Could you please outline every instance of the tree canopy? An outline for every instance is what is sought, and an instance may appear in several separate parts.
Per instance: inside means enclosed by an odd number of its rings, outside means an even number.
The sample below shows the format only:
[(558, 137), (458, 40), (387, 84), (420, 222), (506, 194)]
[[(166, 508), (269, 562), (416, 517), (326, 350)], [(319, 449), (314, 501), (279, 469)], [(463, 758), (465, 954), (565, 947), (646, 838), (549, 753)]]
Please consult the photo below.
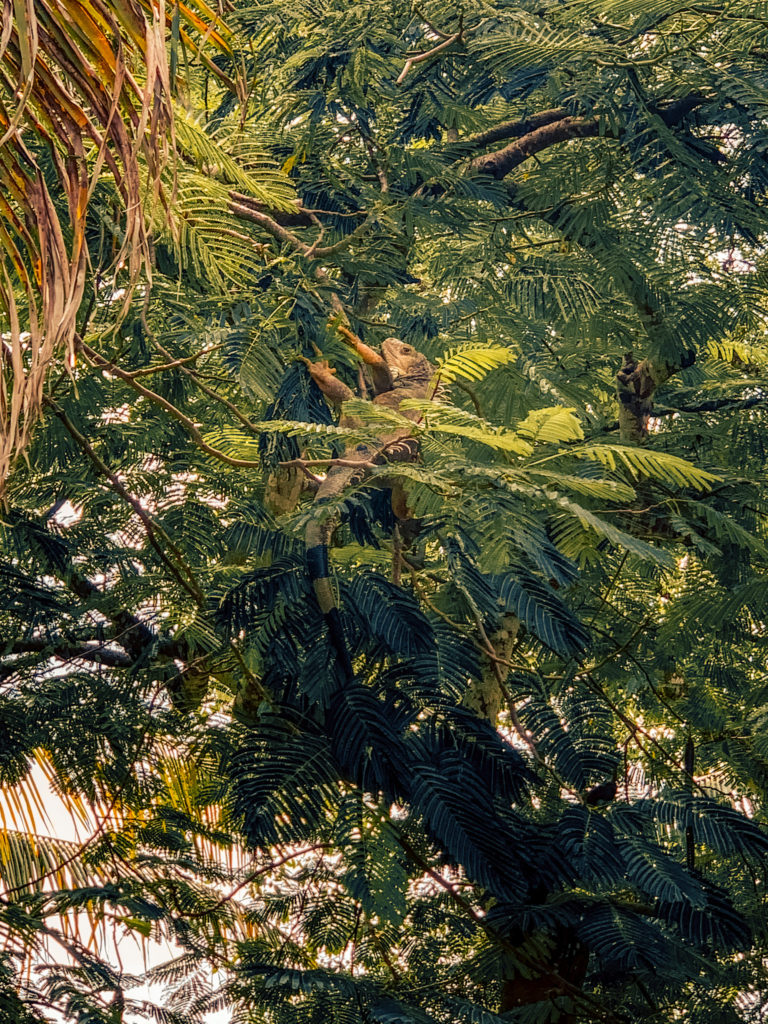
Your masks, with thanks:
[[(765, 426), (768, 21), (763, 4), (653, 1), (400, 3), (282, 0), (163, 6), (29, 1), (5, 8), (0, 50), (0, 215), (5, 503), (0, 519), (0, 934), (0, 1015), (9, 1021), (196, 1024), (218, 1009), (237, 1022), (415, 1024), (761, 1020), (764, 1012), (768, 558)], [(375, 347), (395, 336), (426, 355), (435, 369), (431, 387), (399, 412), (371, 403), (371, 380), (344, 337)], [(306, 568), (307, 525), (323, 521), (334, 534), (329, 561), (352, 678), (344, 673)], [(359, 445), (370, 452), (395, 430), (418, 440), (418, 461), (375, 459), (332, 500), (313, 501), (319, 482)], [(106, 934), (172, 942), (177, 955), (147, 972), (166, 992), (153, 1002), (109, 951)], [(47, 835), (35, 802), (45, 801), (44, 778), (88, 834), (79, 843)], [(340, 420), (305, 365), (321, 359), (356, 393)]]

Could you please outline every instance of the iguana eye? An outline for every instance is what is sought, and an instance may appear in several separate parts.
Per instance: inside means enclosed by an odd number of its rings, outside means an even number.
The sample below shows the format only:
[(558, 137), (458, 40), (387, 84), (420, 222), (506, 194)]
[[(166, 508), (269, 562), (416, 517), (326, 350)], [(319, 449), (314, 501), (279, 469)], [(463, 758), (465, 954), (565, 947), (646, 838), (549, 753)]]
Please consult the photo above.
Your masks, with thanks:
[(401, 350), (403, 354), (411, 354), (413, 350), (410, 346), (404, 345)]

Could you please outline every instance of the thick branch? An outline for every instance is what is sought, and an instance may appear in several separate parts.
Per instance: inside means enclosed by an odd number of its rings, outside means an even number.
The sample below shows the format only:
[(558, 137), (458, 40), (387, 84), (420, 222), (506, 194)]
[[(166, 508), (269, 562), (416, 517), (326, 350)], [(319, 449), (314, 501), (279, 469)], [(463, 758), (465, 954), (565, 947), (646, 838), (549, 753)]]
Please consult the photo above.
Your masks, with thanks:
[[(184, 637), (171, 640), (158, 635), (145, 620), (132, 613), (118, 603), (110, 592), (97, 585), (79, 572), (70, 562), (63, 570), (52, 567), (48, 570), (54, 575), (78, 598), (85, 603), (87, 607), (96, 609), (109, 620), (113, 628), (110, 636), (102, 642), (101, 649), (105, 654), (102, 660), (117, 667), (123, 667), (120, 652), (105, 650), (106, 645), (119, 645), (129, 656), (128, 664), (133, 665), (150, 651), (155, 651), (162, 659), (187, 661), (190, 655)], [(63, 652), (63, 645), (40, 637), (26, 641), (13, 641), (5, 653), (10, 654), (34, 653), (46, 647)], [(98, 649), (87, 640), (80, 643), (69, 643), (83, 652), (78, 657), (93, 653)]]
[(701, 94), (697, 93), (692, 93), (676, 101), (671, 102), (661, 107), (654, 107), (653, 112), (658, 115), (668, 128), (678, 123), (686, 116), (698, 107), (704, 104), (707, 98)]
[[(375, 217), (369, 212), (363, 222), (348, 234), (334, 243), (326, 246), (318, 246), (317, 241), (311, 245), (304, 242), (296, 235), (280, 224), (277, 220), (258, 209), (253, 205), (247, 205), (235, 198), (240, 194), (232, 192), (230, 196), (229, 210), (236, 216), (253, 222), (257, 224), (279, 241), (308, 258), (324, 258), (333, 255), (347, 247), (369, 229)], [(317, 226), (319, 223), (315, 215), (308, 213), (309, 223)]]
[[(72, 643), (62, 642), (53, 642), (48, 639), (41, 638), (23, 641), (15, 641), (3, 652), (3, 656), (30, 653), (45, 653), (50, 657), (64, 662), (84, 660), (97, 662), (109, 667), (130, 668), (134, 663), (134, 659), (125, 653), (111, 649), (103, 643), (95, 642)], [(110, 639), (107, 643), (114, 643)]]
[[(78, 597), (96, 607), (109, 619), (117, 632), (115, 638), (135, 661), (157, 643), (158, 638), (154, 631), (143, 621), (123, 608), (116, 608), (112, 606), (111, 598), (92, 582), (71, 570), (67, 575), (65, 581), (70, 590)], [(174, 647), (173, 652), (169, 652), (170, 657), (182, 657), (181, 652)]]
[(568, 117), (536, 129), (500, 150), (473, 160), (470, 166), (470, 170), (478, 173), (491, 175), (499, 181), (520, 164), (533, 155), (558, 143), (578, 138), (594, 137), (599, 134), (600, 123), (598, 119), (589, 119)]
[(254, 212), (268, 216), (275, 222), (284, 227), (311, 227), (313, 222), (309, 211), (305, 210), (297, 200), (295, 211), (288, 212), (272, 210), (247, 195), (232, 190), (229, 194), (232, 201)]
[(530, 133), (535, 130), (568, 117), (568, 111), (564, 108), (560, 107), (546, 110), (533, 114), (526, 118), (502, 122), (480, 133), (462, 140), (460, 144), (461, 148), (477, 150), (504, 140), (513, 138), (517, 139)]
[[(653, 406), (651, 400), (653, 394), (647, 394), (648, 405), (643, 415), (647, 426), (647, 419), (651, 417), (655, 419), (673, 415), (702, 414), (720, 411), (724, 412), (741, 411), (757, 407), (768, 406), (768, 394), (756, 395), (744, 398), (723, 397), (715, 399), (706, 400), (698, 403), (685, 403), (678, 406)], [(623, 425), (617, 420), (606, 424), (601, 428), (600, 433), (607, 433), (620, 429)], [(626, 421), (623, 429), (631, 431), (635, 430), (638, 424), (638, 419), (635, 415), (634, 421)], [(622, 383), (617, 376), (617, 383), (620, 389)], [(629, 402), (635, 401), (630, 395)], [(621, 373), (626, 372), (623, 366)]]
[(247, 205), (237, 199), (238, 193), (232, 192), (230, 196), (229, 210), (236, 216), (256, 223), (280, 242), (288, 245), (295, 250), (305, 253), (310, 247), (289, 230), (281, 225), (271, 216), (251, 205)]
[[(601, 123), (599, 118), (560, 117), (558, 109), (543, 112), (528, 119), (531, 123), (540, 125), (500, 150), (474, 159), (470, 165), (470, 170), (483, 174), (488, 174), (499, 180), (528, 158), (556, 144), (574, 139), (600, 136)], [(690, 95), (661, 107), (651, 108), (651, 112), (659, 116), (667, 127), (671, 127), (705, 102), (705, 97), (699, 94)], [(497, 129), (502, 132), (506, 127), (513, 128), (526, 122), (508, 122)], [(494, 129), (477, 136), (481, 144), (489, 144), (483, 141)], [(616, 138), (616, 134), (605, 130), (604, 137)], [(499, 138), (510, 137), (503, 133)]]
[(623, 366), (617, 375), (617, 395), (619, 402), (619, 427), (621, 440), (637, 442), (642, 440), (647, 432), (648, 421), (653, 405), (653, 395), (658, 387), (680, 370), (693, 364), (694, 353), (687, 353), (675, 363), (663, 362), (653, 362), (647, 359), (637, 361), (631, 351), (625, 354)]
[(653, 414), (654, 418), (679, 414), (699, 414), (718, 411), (740, 411), (756, 407), (768, 405), (768, 393), (742, 398), (725, 397), (707, 400), (697, 403), (685, 403), (678, 406), (670, 406), (654, 407)]

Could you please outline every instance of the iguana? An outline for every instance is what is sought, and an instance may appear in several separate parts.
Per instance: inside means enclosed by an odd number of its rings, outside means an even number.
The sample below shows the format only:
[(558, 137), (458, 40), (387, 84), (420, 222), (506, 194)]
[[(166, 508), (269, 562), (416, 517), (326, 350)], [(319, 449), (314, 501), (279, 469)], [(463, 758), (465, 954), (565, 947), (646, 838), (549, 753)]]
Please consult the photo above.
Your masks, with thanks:
[[(340, 327), (339, 331), (372, 371), (374, 395), (373, 403), (399, 411), (400, 404), (406, 398), (426, 398), (434, 371), (427, 358), (410, 345), (396, 338), (388, 338), (381, 345), (380, 355), (345, 328)], [(319, 605), (325, 619), (336, 656), (345, 678), (351, 680), (354, 673), (345, 641), (338, 608), (329, 576), (329, 545), (336, 526), (335, 518), (330, 516), (321, 521), (309, 520), (305, 535), (308, 570)], [(418, 443), (406, 428), (380, 437), (376, 448), (362, 444), (344, 452), (343, 465), (333, 466), (317, 490), (314, 500), (317, 504), (336, 498), (351, 483), (363, 478), (370, 463), (383, 464), (390, 461), (411, 462), (418, 456)], [(335, 372), (325, 361), (312, 363), (306, 360), (310, 374), (325, 395), (336, 405), (355, 397), (351, 389), (335, 378)], [(401, 518), (407, 517), (404, 497), (393, 496), (394, 512)], [(418, 412), (403, 411), (403, 415), (412, 420), (418, 419)], [(350, 425), (351, 421), (342, 414), (340, 425)], [(361, 464), (359, 468), (349, 462)]]

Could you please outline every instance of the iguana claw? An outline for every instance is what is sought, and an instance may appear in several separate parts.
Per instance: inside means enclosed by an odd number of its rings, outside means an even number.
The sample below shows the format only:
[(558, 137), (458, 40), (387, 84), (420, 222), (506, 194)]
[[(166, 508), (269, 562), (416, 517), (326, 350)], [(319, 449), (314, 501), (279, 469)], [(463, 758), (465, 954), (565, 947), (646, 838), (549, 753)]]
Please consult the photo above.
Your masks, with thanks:
[(337, 374), (337, 369), (330, 367), (328, 360), (319, 360), (313, 361), (302, 355), (297, 355), (296, 360), (302, 362), (313, 376), (316, 374), (320, 376), (328, 374)]
[(348, 386), (336, 378), (337, 369), (330, 367), (328, 360), (311, 361), (305, 357), (299, 355), (298, 359), (305, 364), (312, 378), (321, 390), (332, 402), (339, 404), (355, 396)]

